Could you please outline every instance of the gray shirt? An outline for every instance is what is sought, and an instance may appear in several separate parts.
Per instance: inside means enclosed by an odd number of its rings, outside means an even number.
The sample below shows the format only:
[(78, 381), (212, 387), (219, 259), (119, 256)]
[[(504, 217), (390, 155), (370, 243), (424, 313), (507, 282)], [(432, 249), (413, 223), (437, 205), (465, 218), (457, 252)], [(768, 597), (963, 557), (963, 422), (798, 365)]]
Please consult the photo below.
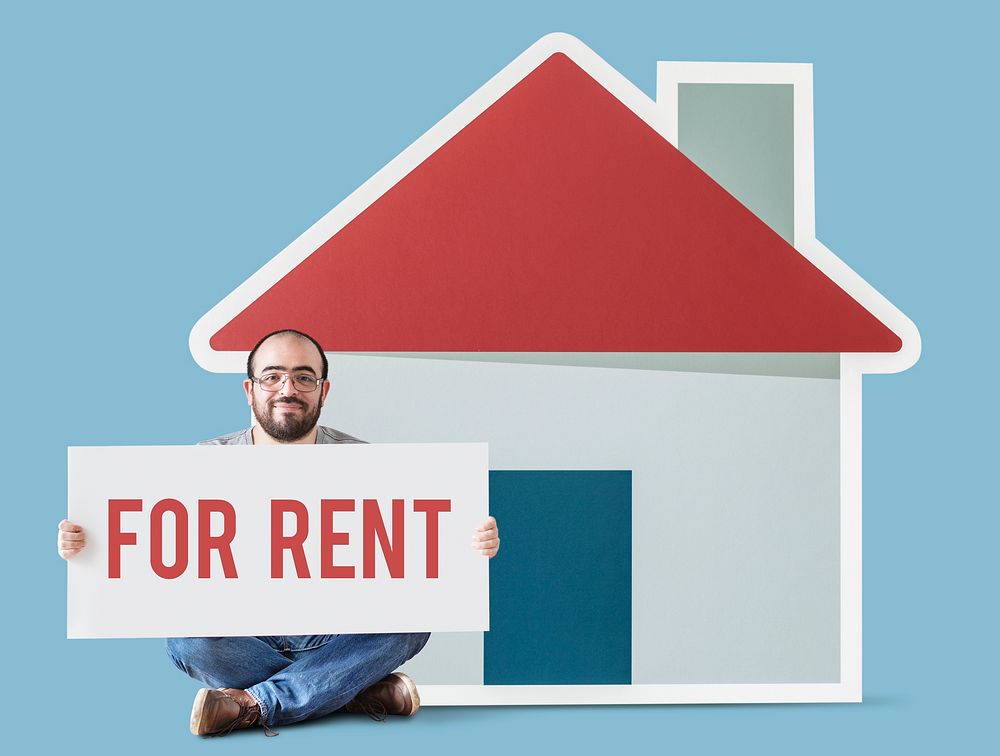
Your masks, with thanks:
[[(366, 442), (335, 429), (323, 426), (317, 426), (317, 437), (315, 443), (319, 444), (366, 443)], [(197, 445), (253, 445), (252, 434), (253, 427), (208, 440), (202, 441)]]

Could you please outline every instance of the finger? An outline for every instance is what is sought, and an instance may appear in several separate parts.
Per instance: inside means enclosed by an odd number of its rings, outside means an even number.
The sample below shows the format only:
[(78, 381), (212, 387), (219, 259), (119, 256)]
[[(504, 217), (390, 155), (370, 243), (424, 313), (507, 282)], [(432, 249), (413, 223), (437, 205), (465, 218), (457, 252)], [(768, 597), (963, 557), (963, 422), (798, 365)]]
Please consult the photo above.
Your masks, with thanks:
[(493, 540), (499, 537), (498, 531), (493, 530), (491, 531), (486, 531), (481, 533), (477, 532), (473, 537), (473, 542), (476, 543), (488, 541)]
[(472, 544), (473, 548), (481, 551), (485, 551), (498, 548), (500, 540), (498, 537), (487, 541), (477, 541)]
[(79, 541), (81, 542), (85, 540), (86, 536), (82, 531), (73, 532), (65, 531), (61, 531), (59, 537), (62, 542), (72, 542)]
[(71, 549), (59, 549), (58, 554), (64, 559), (68, 559), (74, 556), (79, 553), (82, 549), (73, 548)]
[(82, 532), (82, 527), (65, 519), (59, 523), (58, 530), (65, 532)]
[(483, 524), (476, 529), (479, 531), (483, 531), (497, 528), (496, 527), (496, 521), (493, 516), (489, 516), (487, 520)]

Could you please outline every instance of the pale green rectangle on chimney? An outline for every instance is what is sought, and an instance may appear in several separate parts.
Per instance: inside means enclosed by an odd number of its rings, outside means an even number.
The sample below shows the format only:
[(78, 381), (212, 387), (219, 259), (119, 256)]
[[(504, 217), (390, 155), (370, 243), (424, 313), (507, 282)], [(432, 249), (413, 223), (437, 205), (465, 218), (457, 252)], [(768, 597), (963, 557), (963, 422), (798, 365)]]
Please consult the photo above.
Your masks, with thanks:
[(678, 91), (678, 148), (786, 240), (794, 243), (794, 196), (793, 85), (787, 84), (681, 84)]

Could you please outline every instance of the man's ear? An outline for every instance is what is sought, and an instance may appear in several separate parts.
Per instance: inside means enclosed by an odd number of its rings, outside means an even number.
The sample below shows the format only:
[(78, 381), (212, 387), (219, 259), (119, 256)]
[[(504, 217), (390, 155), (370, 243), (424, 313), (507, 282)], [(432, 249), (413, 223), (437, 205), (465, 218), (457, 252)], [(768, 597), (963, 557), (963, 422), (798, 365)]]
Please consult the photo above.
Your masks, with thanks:
[(331, 387), (331, 381), (328, 379), (324, 380), (321, 388), (321, 392), (320, 405), (325, 404), (326, 399)]
[(253, 388), (253, 381), (248, 378), (243, 381), (243, 384), (247, 398), (248, 406), (253, 406), (253, 396), (252, 392)]

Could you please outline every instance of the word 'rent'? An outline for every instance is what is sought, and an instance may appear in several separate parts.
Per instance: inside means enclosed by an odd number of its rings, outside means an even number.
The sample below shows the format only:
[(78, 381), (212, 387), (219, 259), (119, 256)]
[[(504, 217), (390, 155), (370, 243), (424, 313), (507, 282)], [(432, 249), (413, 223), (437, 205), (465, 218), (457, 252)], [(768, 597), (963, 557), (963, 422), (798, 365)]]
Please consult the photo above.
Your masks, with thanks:
[[(165, 498), (156, 503), (150, 512), (150, 565), (154, 573), (163, 579), (175, 579), (185, 572), (189, 564), (188, 535), (189, 516), (186, 507), (177, 499)], [(211, 578), (211, 552), (216, 551), (226, 578), (238, 578), (231, 546), (236, 533), (236, 514), (233, 505), (222, 499), (199, 499), (197, 516), (198, 554), (198, 578)], [(378, 500), (365, 498), (362, 503), (363, 578), (375, 578), (375, 545), (377, 540), (391, 578), (404, 578), (404, 499), (392, 499), (392, 538), (388, 536)], [(297, 578), (311, 578), (304, 546), (309, 531), (308, 510), (302, 502), (292, 499), (271, 499), (271, 578), (284, 578), (284, 551), (291, 552)], [(334, 513), (356, 512), (356, 499), (321, 499), (320, 504), (320, 578), (355, 578), (354, 565), (334, 564), (333, 547), (349, 545), (350, 532), (334, 530)], [(142, 512), (142, 499), (108, 499), (108, 578), (121, 578), (121, 547), (138, 545), (136, 532), (122, 532), (121, 515), (125, 512)], [(439, 514), (451, 511), (450, 499), (413, 499), (413, 513), (423, 513), (426, 519), (426, 578), (438, 578)], [(165, 564), (163, 555), (164, 515), (169, 512), (174, 516), (174, 561), (172, 565)], [(222, 534), (211, 535), (210, 523), (213, 514), (220, 514), (224, 520)], [(295, 516), (295, 531), (289, 535), (284, 532), (283, 524), (286, 513)]]

